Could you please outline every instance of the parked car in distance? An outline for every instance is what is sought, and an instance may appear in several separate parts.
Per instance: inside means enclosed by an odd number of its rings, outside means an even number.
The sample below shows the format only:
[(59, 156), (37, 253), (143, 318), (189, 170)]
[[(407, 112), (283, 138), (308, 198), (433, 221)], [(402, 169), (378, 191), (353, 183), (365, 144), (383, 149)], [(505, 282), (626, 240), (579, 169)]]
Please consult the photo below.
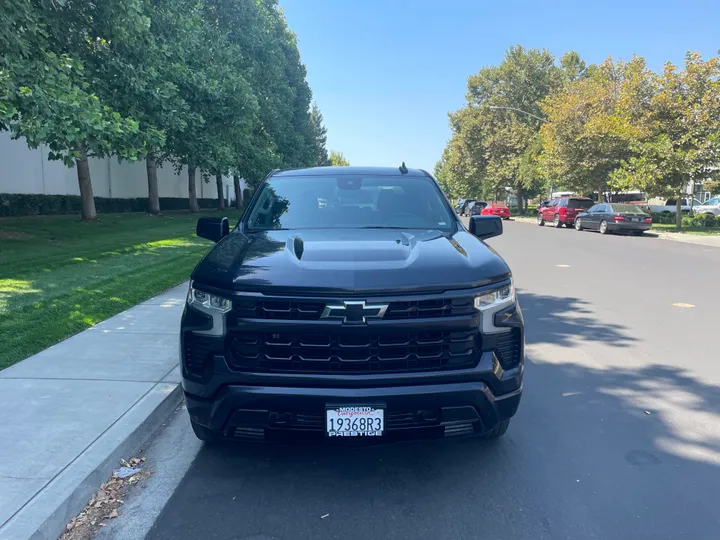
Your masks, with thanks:
[(720, 216), (720, 197), (714, 197), (701, 204), (701, 205), (694, 208), (695, 214), (713, 214), (716, 216)]
[(538, 225), (542, 226), (547, 222), (552, 223), (554, 227), (558, 228), (564, 225), (568, 227), (573, 225), (578, 214), (592, 207), (595, 203), (590, 199), (586, 197), (562, 197), (560, 198), (554, 198), (545, 206), (541, 206), (538, 211)]
[(460, 199), (457, 203), (454, 208), (457, 214), (461, 216), (463, 215), (463, 212), (466, 207), (469, 203), (474, 202), (474, 200), (468, 199)]
[(640, 235), (652, 227), (652, 217), (644, 212), (636, 205), (620, 203), (601, 203), (593, 206), (576, 217), (575, 224), (575, 229), (579, 231), (586, 230), (597, 230), (602, 234), (613, 232), (623, 232)]
[[(645, 210), (655, 213), (676, 213), (676, 199), (668, 199), (664, 205), (646, 204), (640, 204)], [(684, 198), (680, 200), (681, 204), (681, 212), (687, 212), (694, 208), (702, 206), (704, 204), (696, 199), (693, 200)]]
[(483, 209), (486, 207), (488, 203), (481, 201), (474, 201), (465, 208), (464, 214), (468, 216), (481, 215)]
[(505, 220), (510, 219), (511, 215), (510, 209), (506, 204), (502, 203), (491, 203), (484, 208), (483, 208), (480, 214), (485, 215), (498, 216)]

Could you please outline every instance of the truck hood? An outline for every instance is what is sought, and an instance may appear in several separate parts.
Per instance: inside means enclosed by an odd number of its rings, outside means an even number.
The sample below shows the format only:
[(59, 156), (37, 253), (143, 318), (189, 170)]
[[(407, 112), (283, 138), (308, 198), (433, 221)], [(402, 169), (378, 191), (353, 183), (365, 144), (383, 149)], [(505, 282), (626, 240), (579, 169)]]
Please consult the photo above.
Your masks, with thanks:
[(491, 248), (464, 230), (451, 234), (435, 230), (417, 231), (381, 229), (316, 229), (312, 230), (279, 230), (245, 234), (234, 230), (216, 245), (195, 268), (191, 278), (196, 282), (228, 290), (292, 294), (328, 293), (332, 294), (423, 292), (471, 288), (508, 278), (511, 272), (503, 259)]

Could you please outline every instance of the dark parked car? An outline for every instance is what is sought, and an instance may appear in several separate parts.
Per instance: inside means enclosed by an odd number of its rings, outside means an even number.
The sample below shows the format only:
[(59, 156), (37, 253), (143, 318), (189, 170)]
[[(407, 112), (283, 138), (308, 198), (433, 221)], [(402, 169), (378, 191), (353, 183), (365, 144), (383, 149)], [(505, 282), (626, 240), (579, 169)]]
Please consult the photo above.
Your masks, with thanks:
[(637, 205), (618, 203), (601, 203), (593, 206), (585, 212), (578, 215), (575, 221), (575, 230), (597, 230), (602, 234), (613, 232), (625, 232), (640, 235), (652, 227), (652, 217), (641, 210)]
[(464, 210), (469, 203), (474, 202), (474, 200), (466, 199), (460, 199), (457, 203), (454, 208), (457, 214), (461, 216), (463, 215)]
[(554, 227), (558, 228), (564, 225), (568, 227), (573, 225), (578, 214), (590, 208), (594, 203), (591, 199), (584, 197), (562, 197), (551, 199), (548, 204), (539, 208), (537, 221), (538, 225), (542, 226), (547, 222), (552, 222)]
[(518, 407), (522, 390), (524, 358), (524, 326), (509, 267), (483, 240), (503, 233), (499, 217), (473, 216), (467, 231), (429, 173), (405, 168), (323, 167), (312, 169), (274, 172), (263, 181), (238, 224), (230, 230), (227, 218), (200, 218), (197, 234), (218, 243), (193, 270), (187, 303), (181, 322), (180, 344), (183, 387), (193, 430), (201, 440), (287, 440), (301, 436), (312, 439), (370, 439), (377, 441), (474, 435), (493, 438), (503, 435)]
[(482, 211), (488, 206), (488, 203), (483, 201), (472, 201), (466, 208), (464, 214), (468, 216), (478, 215), (482, 215)]

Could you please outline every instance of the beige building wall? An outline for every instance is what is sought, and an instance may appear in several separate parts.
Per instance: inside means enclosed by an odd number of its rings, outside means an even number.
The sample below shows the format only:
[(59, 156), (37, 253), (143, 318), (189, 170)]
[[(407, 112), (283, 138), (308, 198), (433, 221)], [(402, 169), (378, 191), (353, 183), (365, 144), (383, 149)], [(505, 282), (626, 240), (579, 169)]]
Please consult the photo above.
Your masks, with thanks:
[[(0, 136), (0, 193), (80, 195), (75, 167), (69, 168), (59, 161), (49, 161), (47, 157), (48, 149), (42, 145), (36, 149), (29, 149), (24, 139), (12, 140), (8, 133), (2, 132)], [(147, 197), (147, 177), (144, 159), (137, 162), (120, 161), (114, 157), (101, 159), (89, 158), (94, 195), (99, 197), (124, 198)], [(166, 163), (157, 169), (159, 193), (160, 197), (186, 198), (188, 194), (186, 167), (178, 176), (172, 164)], [(197, 193), (200, 198), (217, 198), (214, 178), (206, 184), (197, 173)], [(235, 200), (231, 177), (223, 177), (226, 199)], [(246, 187), (245, 181), (241, 181), (242, 190)]]

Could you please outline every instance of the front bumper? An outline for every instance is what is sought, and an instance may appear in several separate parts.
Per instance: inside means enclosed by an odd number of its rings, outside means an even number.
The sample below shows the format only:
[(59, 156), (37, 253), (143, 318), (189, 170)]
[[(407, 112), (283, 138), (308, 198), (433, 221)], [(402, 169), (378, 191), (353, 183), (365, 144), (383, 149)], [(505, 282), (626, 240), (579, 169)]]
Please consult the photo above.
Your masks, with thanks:
[(224, 387), (214, 400), (207, 400), (185, 393), (186, 403), (192, 421), (204, 426), (228, 439), (265, 441), (298, 440), (325, 440), (325, 409), (328, 404), (343, 406), (372, 406), (385, 408), (385, 430), (381, 438), (368, 438), (370, 442), (385, 442), (398, 440), (469, 436), (486, 432), (516, 413), (521, 398), (522, 386), (512, 392), (497, 397), (483, 382), (464, 382), (459, 383), (383, 388), (299, 388), (244, 386), (234, 385)]
[[(408, 438), (433, 438), (484, 433), (515, 414), (521, 397), (524, 368), (524, 335), (522, 314), (518, 304), (469, 318), (456, 318), (432, 323), (438, 327), (464, 328), (464, 324), (482, 328), (482, 347), (477, 353), (477, 363), (471, 367), (442, 370), (377, 373), (307, 373), (255, 372), (232, 369), (221, 349), (212, 354), (201, 375), (188, 372), (188, 362), (194, 361), (181, 344), (183, 384), (188, 411), (193, 422), (218, 435), (231, 439), (272, 440), (301, 436), (312, 439), (325, 439), (325, 412), (327, 406), (373, 406), (385, 409), (385, 429), (382, 438), (370, 437), (375, 443)], [(185, 309), (182, 337), (203, 328), (193, 309)], [(509, 343), (516, 343), (515, 355), (507, 356)], [(406, 325), (426, 325), (422, 320), (417, 322), (408, 321)], [(211, 338), (222, 344), (223, 336)]]

